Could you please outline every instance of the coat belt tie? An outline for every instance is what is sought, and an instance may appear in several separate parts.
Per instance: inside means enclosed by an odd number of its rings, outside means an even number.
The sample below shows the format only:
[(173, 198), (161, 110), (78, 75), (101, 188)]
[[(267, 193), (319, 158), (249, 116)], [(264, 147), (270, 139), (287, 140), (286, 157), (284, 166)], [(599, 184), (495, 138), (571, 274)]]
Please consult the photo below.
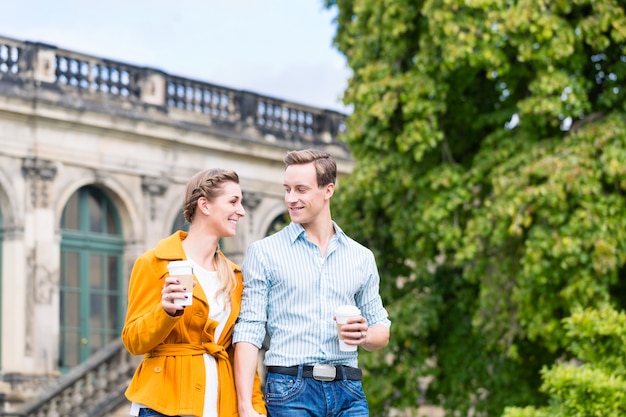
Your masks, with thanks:
[(218, 359), (228, 360), (228, 354), (223, 346), (212, 342), (208, 342), (201, 345), (191, 344), (183, 344), (179, 343), (175, 344), (163, 344), (158, 346), (149, 352), (145, 354), (146, 358), (165, 356), (186, 356), (201, 355), (206, 353)]
[[(236, 415), (237, 409), (236, 398), (226, 398), (223, 394), (222, 385), (225, 384), (233, 383), (233, 375), (232, 366), (226, 349), (221, 345), (211, 342), (200, 345), (192, 344), (163, 344), (158, 346), (151, 351), (145, 354), (145, 358), (149, 358), (161, 356), (177, 356), (186, 355), (191, 356), (200, 355), (207, 353), (213, 356), (216, 360), (218, 376), (218, 415), (223, 416)], [(234, 388), (225, 392), (233, 392)]]

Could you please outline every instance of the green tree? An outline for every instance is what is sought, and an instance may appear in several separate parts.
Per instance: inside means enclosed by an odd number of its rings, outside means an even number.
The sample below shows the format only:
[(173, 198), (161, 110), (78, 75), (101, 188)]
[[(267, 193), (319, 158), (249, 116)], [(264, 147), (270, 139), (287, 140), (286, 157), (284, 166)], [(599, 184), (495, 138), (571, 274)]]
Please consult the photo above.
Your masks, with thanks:
[(429, 401), (465, 415), (471, 409), (479, 415), (500, 415), (506, 405), (543, 405), (548, 397), (540, 391), (541, 369), (563, 355), (567, 344), (560, 321), (575, 309), (610, 301), (620, 308), (626, 305), (626, 40), (625, 0), (325, 0), (326, 6), (337, 11), (335, 43), (353, 72), (343, 101), (354, 109), (348, 118), (345, 139), (356, 161), (354, 173), (341, 182), (333, 211), (344, 229), (376, 252), (382, 278), (381, 291), (392, 318), (392, 338), (389, 348), (361, 357), (368, 371), (365, 386), (374, 416), (392, 407), (415, 406), (420, 399), (418, 377), (434, 376), (426, 394)]
[(619, 417), (626, 415), (626, 314), (617, 311), (607, 305), (595, 310), (577, 309), (570, 318), (564, 320), (569, 352), (572, 358), (551, 367), (546, 367), (542, 370), (543, 380), (542, 391), (549, 395), (549, 406), (539, 408), (533, 407), (506, 408), (503, 417)]

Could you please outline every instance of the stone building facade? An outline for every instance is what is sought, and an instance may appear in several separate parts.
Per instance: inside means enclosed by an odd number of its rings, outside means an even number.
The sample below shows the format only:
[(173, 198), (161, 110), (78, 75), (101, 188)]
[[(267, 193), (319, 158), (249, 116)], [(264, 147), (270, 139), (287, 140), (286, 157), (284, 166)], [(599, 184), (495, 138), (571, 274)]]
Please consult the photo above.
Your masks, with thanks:
[(247, 215), (239, 224), (237, 237), (223, 240), (222, 250), (235, 261), (240, 263), (248, 244), (265, 236), (285, 219), (281, 181), (285, 151), (313, 147), (329, 150), (338, 161), (340, 176), (351, 171), (353, 165), (346, 147), (340, 141), (344, 114), (228, 88), (47, 45), (0, 37), (0, 369), (2, 378), (64, 374), (119, 336), (125, 313), (128, 278), (135, 258), (174, 230), (184, 226), (181, 214), (182, 194), (186, 182), (196, 171), (213, 166), (236, 170), (240, 176)]

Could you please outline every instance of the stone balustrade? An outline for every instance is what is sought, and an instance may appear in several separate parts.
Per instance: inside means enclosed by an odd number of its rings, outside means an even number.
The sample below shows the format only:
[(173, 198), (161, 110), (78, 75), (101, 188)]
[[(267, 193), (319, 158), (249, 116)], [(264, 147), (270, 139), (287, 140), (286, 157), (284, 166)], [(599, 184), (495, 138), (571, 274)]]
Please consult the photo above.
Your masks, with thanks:
[(61, 94), (66, 105), (119, 113), (124, 112), (125, 116), (160, 118), (185, 124), (192, 128), (209, 128), (230, 131), (253, 140), (285, 141), (285, 145), (301, 147), (308, 144), (335, 144), (345, 149), (338, 136), (345, 130), (345, 115), (335, 111), (321, 109), (241, 90), (237, 90), (201, 81), (176, 76), (156, 69), (141, 67), (76, 52), (37, 42), (20, 41), (0, 36), (0, 88), (3, 95), (15, 94), (30, 95), (40, 100), (58, 101)]
[(126, 401), (123, 393), (127, 387), (140, 359), (129, 354), (122, 344), (121, 339), (117, 339), (63, 376), (54, 381), (50, 381), (49, 385), (37, 398), (22, 405), (10, 405), (7, 410), (0, 410), (0, 416), (27, 417), (97, 417), (106, 416)]

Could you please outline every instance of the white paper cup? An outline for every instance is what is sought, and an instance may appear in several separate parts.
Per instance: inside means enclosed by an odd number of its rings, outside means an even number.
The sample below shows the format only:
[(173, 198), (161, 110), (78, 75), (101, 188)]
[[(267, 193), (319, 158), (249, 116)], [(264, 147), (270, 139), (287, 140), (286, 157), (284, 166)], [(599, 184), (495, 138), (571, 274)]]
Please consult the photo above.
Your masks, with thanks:
[(349, 345), (344, 342), (341, 335), (341, 326), (346, 323), (349, 318), (355, 317), (359, 317), (361, 313), (359, 308), (353, 305), (344, 305), (336, 308), (335, 313), (336, 320), (339, 339), (339, 346), (341, 351), (357, 351), (357, 345)]
[(187, 292), (183, 293), (188, 297), (185, 299), (179, 299), (177, 298), (173, 300), (174, 305), (187, 306), (192, 305), (193, 293), (193, 280), (194, 282), (192, 264), (190, 261), (170, 261), (168, 265), (168, 269), (170, 277), (174, 277), (179, 280), (181, 285), (187, 289)]

